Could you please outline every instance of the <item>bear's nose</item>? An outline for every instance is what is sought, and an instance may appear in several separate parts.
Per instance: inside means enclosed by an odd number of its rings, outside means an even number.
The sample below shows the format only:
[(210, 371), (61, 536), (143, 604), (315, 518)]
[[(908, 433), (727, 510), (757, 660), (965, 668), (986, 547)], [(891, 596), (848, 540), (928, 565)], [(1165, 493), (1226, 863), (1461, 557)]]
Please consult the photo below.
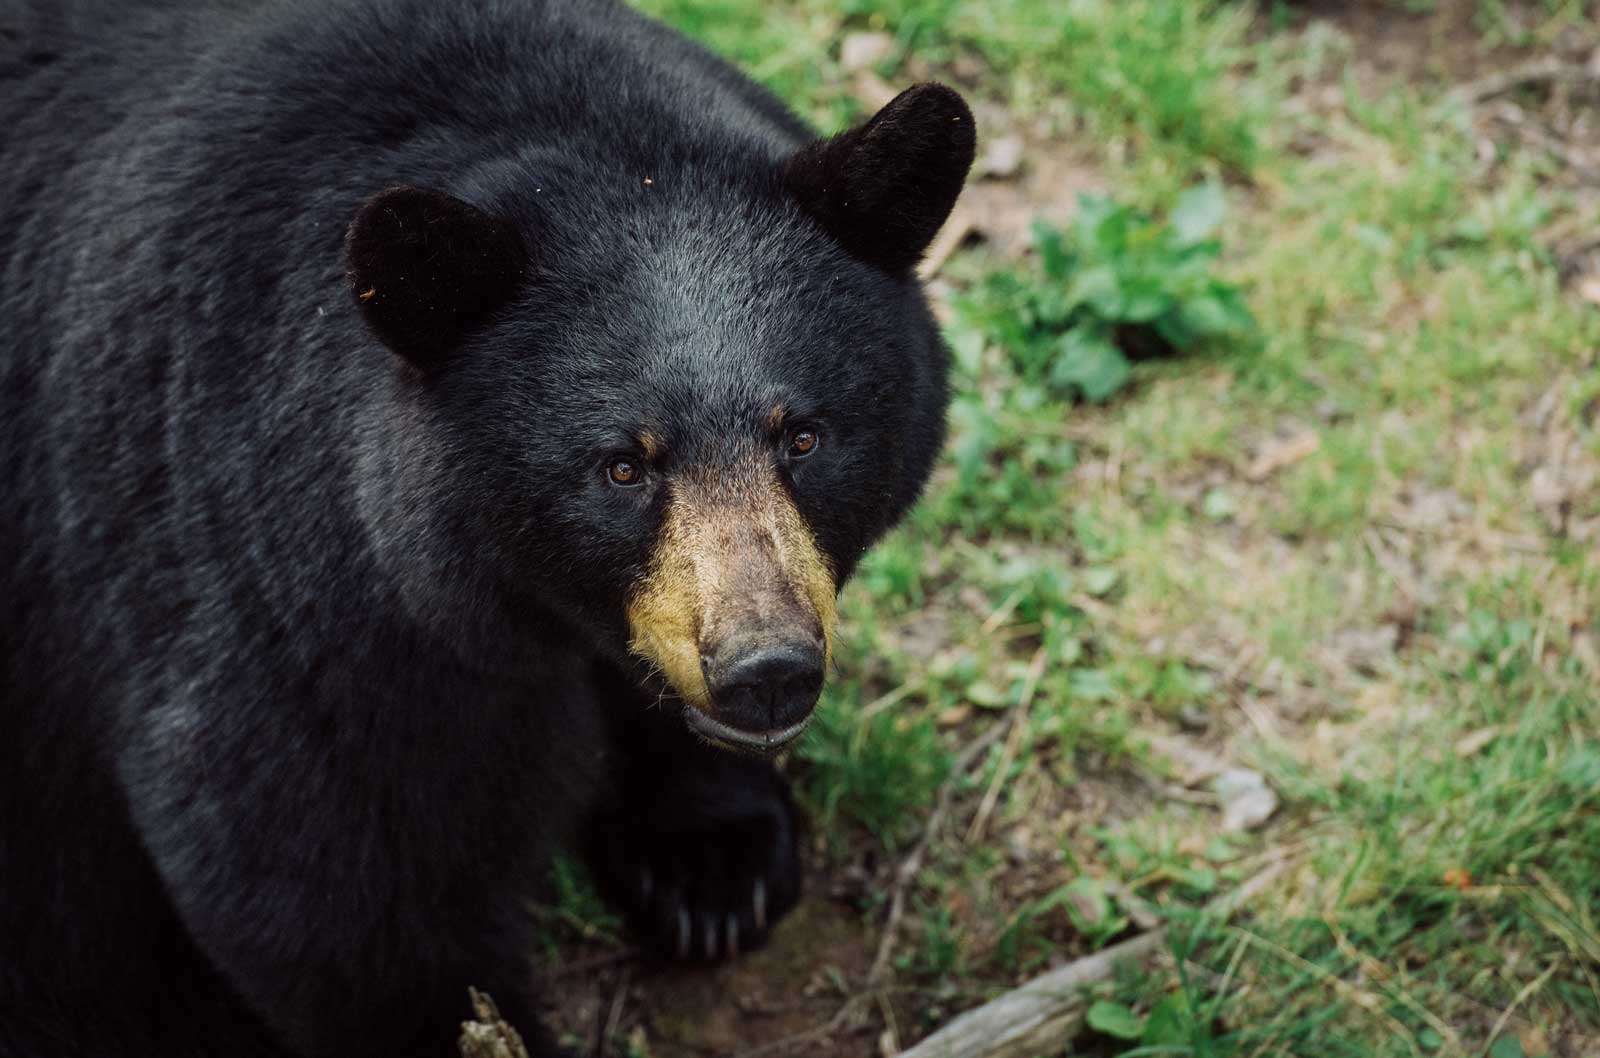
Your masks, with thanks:
[(729, 729), (712, 736), (752, 748), (775, 749), (800, 735), (819, 697), (824, 680), (824, 655), (820, 646), (808, 640), (790, 640), (743, 650), (732, 644), (702, 660), (716, 727)]

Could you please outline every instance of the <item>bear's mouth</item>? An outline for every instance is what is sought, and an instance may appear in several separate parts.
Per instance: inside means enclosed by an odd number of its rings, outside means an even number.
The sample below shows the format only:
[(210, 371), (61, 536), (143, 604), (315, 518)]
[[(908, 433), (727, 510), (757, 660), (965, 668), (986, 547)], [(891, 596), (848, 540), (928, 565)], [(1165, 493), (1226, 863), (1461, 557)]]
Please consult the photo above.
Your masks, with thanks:
[(724, 723), (691, 705), (684, 705), (685, 723), (694, 733), (725, 748), (764, 755), (775, 754), (799, 738), (810, 724), (813, 714), (809, 713), (797, 723), (785, 728), (760, 732), (746, 731)]

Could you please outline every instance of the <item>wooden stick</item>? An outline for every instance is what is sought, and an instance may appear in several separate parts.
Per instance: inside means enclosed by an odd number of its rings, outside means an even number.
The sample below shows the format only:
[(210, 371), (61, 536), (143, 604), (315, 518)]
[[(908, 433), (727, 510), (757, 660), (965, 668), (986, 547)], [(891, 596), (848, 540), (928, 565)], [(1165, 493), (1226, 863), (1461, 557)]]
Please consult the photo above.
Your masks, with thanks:
[(1523, 87), (1544, 84), (1591, 84), (1596, 82), (1598, 76), (1582, 64), (1564, 62), (1553, 57), (1545, 57), (1508, 70), (1499, 71), (1457, 87), (1449, 93), (1449, 98), (1467, 104), (1478, 103), (1501, 96)]
[[(1036, 1055), (1059, 1053), (1064, 1044), (1081, 1030), (1086, 1012), (1080, 990), (1109, 978), (1122, 961), (1148, 957), (1166, 944), (1167, 928), (1162, 926), (1049, 972), (962, 1015), (902, 1054), (898, 1058), (1032, 1058)], [(1283, 854), (1239, 887), (1209, 904), (1206, 912), (1226, 920), (1245, 902), (1264, 890), (1288, 865), (1290, 858)]]
[(1086, 1014), (1079, 990), (1109, 978), (1121, 961), (1143, 959), (1163, 947), (1167, 934), (1165, 926), (1089, 955), (1051, 972), (962, 1015), (899, 1056), (903, 1058), (1023, 1058), (1059, 1052), (1064, 1042), (1080, 1032)]
[(882, 937), (867, 979), (869, 986), (876, 986), (882, 983), (889, 968), (896, 933), (903, 914), (908, 891), (921, 869), (924, 859), (937, 835), (949, 810), (956, 787), (965, 775), (1007, 730), (1003, 723), (995, 723), (965, 748), (956, 761), (941, 787), (920, 839), (896, 870), (892, 883), (889, 912)]
[(995, 773), (966, 835), (967, 844), (971, 844), (982, 839), (990, 817), (997, 805), (1001, 786), (1019, 750), (1030, 706), (1043, 672), (1046, 659), (1046, 649), (1042, 646), (1037, 650), (1028, 667), (1024, 686), (1015, 707), (1010, 711), (1007, 722), (1009, 729)]

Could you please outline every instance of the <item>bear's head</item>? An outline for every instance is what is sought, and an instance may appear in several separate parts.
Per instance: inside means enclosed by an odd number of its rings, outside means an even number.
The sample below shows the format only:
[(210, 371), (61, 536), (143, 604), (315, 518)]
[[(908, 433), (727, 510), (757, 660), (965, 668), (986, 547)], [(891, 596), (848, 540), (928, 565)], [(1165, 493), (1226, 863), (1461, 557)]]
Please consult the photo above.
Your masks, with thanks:
[(641, 680), (681, 699), (691, 728), (720, 744), (761, 752), (783, 746), (804, 730), (819, 695), (835, 633), (835, 594), (862, 554), (916, 499), (942, 439), (947, 358), (913, 269), (954, 205), (974, 155), (973, 117), (956, 92), (928, 83), (905, 91), (860, 128), (795, 149), (674, 139), (613, 162), (544, 151), (485, 167), (449, 191), (399, 185), (368, 199), (347, 231), (345, 266), (366, 327), (395, 355), (365, 451), (363, 508), (380, 552), (406, 573), (408, 601), (441, 628), (500, 628), (639, 664)]

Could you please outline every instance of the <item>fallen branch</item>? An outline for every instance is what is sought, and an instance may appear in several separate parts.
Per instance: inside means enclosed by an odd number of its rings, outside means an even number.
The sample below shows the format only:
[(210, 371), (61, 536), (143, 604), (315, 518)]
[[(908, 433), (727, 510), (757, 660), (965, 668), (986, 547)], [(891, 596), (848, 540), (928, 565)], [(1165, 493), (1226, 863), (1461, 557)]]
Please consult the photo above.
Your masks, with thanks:
[(1063, 1043), (1081, 1031), (1086, 1010), (1081, 1001), (1081, 989), (1111, 977), (1119, 963), (1146, 958), (1164, 945), (1168, 931), (1163, 926), (1049, 972), (959, 1017), (902, 1054), (899, 1058), (1031, 1058), (1035, 1055), (1060, 1052)]
[[(1057, 1053), (1081, 1030), (1086, 1012), (1081, 990), (1111, 977), (1120, 963), (1147, 957), (1164, 947), (1169, 930), (1164, 925), (1043, 975), (960, 1016), (907, 1051), (903, 1051), (898, 1058), (1030, 1058), (1035, 1055)], [(1282, 855), (1232, 892), (1209, 904), (1206, 913), (1226, 919), (1241, 905), (1263, 890), (1291, 861)]]
[(1591, 85), (1600, 82), (1600, 76), (1583, 64), (1568, 63), (1550, 56), (1508, 70), (1498, 71), (1462, 85), (1448, 93), (1451, 99), (1469, 105), (1486, 101), (1526, 87), (1557, 84), (1572, 85)]

